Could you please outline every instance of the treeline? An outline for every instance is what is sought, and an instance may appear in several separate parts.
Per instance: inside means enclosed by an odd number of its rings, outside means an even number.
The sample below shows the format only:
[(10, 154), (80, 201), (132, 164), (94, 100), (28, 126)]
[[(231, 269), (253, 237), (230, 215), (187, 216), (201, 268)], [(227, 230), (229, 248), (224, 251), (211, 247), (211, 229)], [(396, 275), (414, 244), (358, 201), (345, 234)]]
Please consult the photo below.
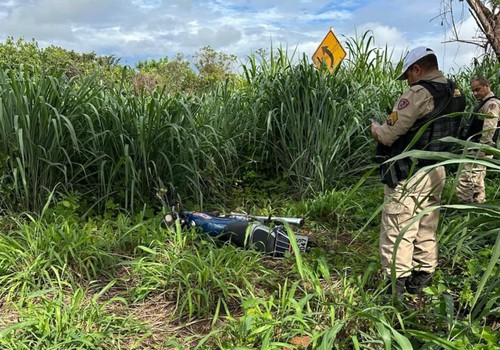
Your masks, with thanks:
[(37, 67), (46, 72), (60, 72), (68, 78), (81, 77), (97, 74), (102, 84), (111, 85), (120, 81), (124, 81), (133, 86), (137, 92), (144, 90), (150, 92), (156, 89), (163, 89), (169, 93), (187, 92), (195, 94), (201, 94), (206, 92), (219, 82), (237, 77), (233, 71), (237, 61), (237, 56), (215, 51), (212, 47), (206, 46), (198, 50), (192, 57), (192, 61), (188, 61), (183, 54), (179, 53), (173, 58), (166, 57), (137, 62), (133, 67), (120, 64), (121, 59), (112, 55), (98, 55), (94, 52), (80, 53), (52, 45), (41, 49), (35, 40), (25, 41), (22, 37), (16, 40), (12, 37), (8, 37), (4, 43), (0, 43), (0, 68), (17, 70), (20, 66), (29, 67)]

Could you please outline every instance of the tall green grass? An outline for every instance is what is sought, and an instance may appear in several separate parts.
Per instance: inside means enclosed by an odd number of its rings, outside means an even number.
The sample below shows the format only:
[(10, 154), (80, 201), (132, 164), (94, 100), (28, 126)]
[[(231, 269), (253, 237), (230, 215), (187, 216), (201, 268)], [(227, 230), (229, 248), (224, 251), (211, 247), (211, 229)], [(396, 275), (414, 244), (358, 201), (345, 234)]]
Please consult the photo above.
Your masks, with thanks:
[(87, 77), (77, 81), (67, 81), (61, 76), (52, 76), (42, 71), (35, 70), (32, 74), (22, 71), (4, 71), (1, 80), (0, 132), (2, 139), (1, 155), (3, 174), (0, 182), (3, 194), (1, 206), (15, 211), (28, 210), (40, 212), (49, 200), (77, 191), (94, 200), (101, 212), (106, 208), (106, 202), (110, 200), (133, 212), (142, 209), (142, 204), (151, 200), (154, 188), (159, 187), (162, 181), (174, 182), (200, 198), (200, 189), (210, 183), (217, 183), (224, 171), (224, 164), (227, 159), (227, 152), (222, 156), (225, 147), (229, 147), (230, 140), (222, 140), (218, 132), (208, 124), (200, 125), (196, 118), (201, 103), (192, 96), (168, 96), (160, 91), (150, 95), (134, 95), (119, 83), (114, 89), (101, 87), (94, 77)]
[(72, 160), (78, 157), (78, 153), (82, 151), (78, 128), (75, 128), (75, 119), (84, 115), (87, 106), (95, 98), (99, 91), (90, 79), (71, 89), (70, 83), (61, 76), (51, 76), (36, 68), (33, 73), (22, 68), (18, 71), (7, 70), (0, 73), (0, 128), (2, 164), (3, 173), (1, 179), (3, 191), (2, 206), (18, 210), (40, 210), (52, 192), (60, 187), (64, 189), (72, 190), (72, 186), (88, 164), (79, 164)]
[(119, 297), (110, 298), (103, 302), (99, 300), (113, 285), (106, 286), (91, 297), (86, 294), (90, 291), (80, 288), (74, 288), (56, 276), (51, 284), (50, 288), (44, 289), (27, 294), (23, 303), (15, 304), (13, 312), (17, 314), (17, 322), (4, 325), (0, 331), (0, 344), (3, 349), (15, 350), (26, 349), (90, 349), (105, 348), (126, 349), (127, 338), (132, 334), (137, 334), (139, 339), (142, 334), (147, 333), (147, 329), (138, 322), (119, 315), (114, 314), (108, 310), (111, 306), (127, 304), (125, 300)]
[(241, 297), (250, 294), (256, 284), (262, 283), (263, 289), (267, 284), (266, 279), (275, 276), (272, 272), (262, 267), (259, 262), (261, 258), (255, 252), (238, 250), (234, 247), (229, 245), (217, 249), (210, 237), (202, 233), (191, 232), (185, 236), (178, 231), (169, 233), (165, 242), (156, 241), (149, 246), (140, 246), (144, 256), (130, 262), (139, 281), (132, 293), (134, 300), (141, 300), (155, 294), (162, 294), (166, 300), (175, 300), (175, 313), (170, 316), (174, 319), (182, 317), (207, 317), (212, 319), (212, 324), (216, 323), (220, 315), (230, 315), (239, 303)]
[[(171, 95), (160, 89), (149, 93), (142, 91), (137, 95), (126, 80), (116, 81), (115, 85), (102, 85), (96, 76), (80, 77), (69, 80), (57, 72), (48, 73), (39, 69), (2, 72), (0, 83), (1, 95), (0, 133), (2, 138), (0, 153), (4, 171), (1, 180), (2, 206), (14, 210), (31, 210), (40, 212), (47, 202), (78, 191), (91, 199), (101, 213), (110, 201), (134, 212), (141, 210), (145, 202), (149, 202), (154, 188), (165, 182), (175, 183), (187, 195), (200, 202), (205, 197), (223, 193), (237, 182), (247, 178), (253, 186), (270, 179), (281, 179), (294, 193), (303, 195), (340, 185), (353, 175), (362, 173), (371, 163), (371, 138), (367, 129), (370, 117), (384, 114), (387, 101), (393, 99), (399, 88), (398, 83), (382, 84), (385, 70), (391, 67), (390, 58), (370, 49), (372, 37), (367, 34), (348, 48), (360, 50), (333, 74), (315, 67), (303, 56), (298, 62), (281, 49), (258, 62), (255, 56), (250, 57), (248, 66), (243, 66), (244, 75), (238, 80), (229, 80), (200, 97), (184, 93)], [(129, 76), (124, 68), (123, 79)]]
[[(347, 62), (331, 74), (326, 68), (318, 70), (304, 55), (297, 63), (293, 56), (288, 56), (282, 48), (268, 60), (260, 56), (260, 66), (255, 56), (250, 57), (249, 64), (243, 67), (245, 72), (246, 84), (242, 90), (253, 97), (250, 119), (261, 130), (260, 143), (254, 142), (257, 148), (251, 159), (258, 162), (256, 169), (270, 178), (284, 178), (294, 191), (301, 194), (324, 190), (339, 185), (355, 174), (359, 175), (368, 168), (371, 161), (371, 137), (367, 129), (371, 117), (379, 117), (385, 113), (386, 105), (385, 101), (394, 99), (399, 87), (398, 83), (382, 84), (386, 68), (391, 67), (390, 57), (381, 55), (371, 55), (376, 51), (369, 48), (372, 38), (366, 33), (353, 55), (355, 64)], [(248, 119), (241, 124), (246, 126)]]

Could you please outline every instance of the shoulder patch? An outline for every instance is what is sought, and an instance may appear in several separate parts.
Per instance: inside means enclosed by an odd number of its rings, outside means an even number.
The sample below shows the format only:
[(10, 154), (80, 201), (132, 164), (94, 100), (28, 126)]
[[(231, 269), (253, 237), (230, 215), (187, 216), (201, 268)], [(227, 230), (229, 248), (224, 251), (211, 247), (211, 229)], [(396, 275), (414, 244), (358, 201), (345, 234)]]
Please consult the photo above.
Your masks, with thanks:
[(495, 103), (491, 103), (489, 106), (489, 110), (495, 110), (497, 108), (497, 104)]
[(410, 104), (409, 100), (405, 98), (403, 98), (399, 100), (397, 107), (398, 110), (401, 110), (409, 106)]
[(386, 122), (387, 125), (392, 126), (397, 122), (398, 118), (398, 112), (396, 111), (394, 111), (387, 117)]

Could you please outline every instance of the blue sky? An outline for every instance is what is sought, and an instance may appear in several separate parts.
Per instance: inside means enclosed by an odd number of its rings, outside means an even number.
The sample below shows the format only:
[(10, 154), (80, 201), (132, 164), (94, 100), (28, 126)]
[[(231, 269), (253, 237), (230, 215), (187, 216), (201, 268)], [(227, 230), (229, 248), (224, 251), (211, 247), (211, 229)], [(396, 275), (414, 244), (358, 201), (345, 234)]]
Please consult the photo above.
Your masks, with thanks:
[[(392, 49), (395, 60), (414, 46), (424, 45), (433, 48), (437, 53), (441, 68), (448, 72), (470, 63), (474, 56), (480, 54), (475, 47), (468, 44), (442, 43), (450, 39), (446, 26), (441, 25), (441, 0), (340, 0), (334, 1), (314, 0), (233, 0), (229, 1), (215, 0), (1, 0), (0, 5), (0, 40), (4, 41), (9, 36), (28, 40), (35, 39), (41, 47), (54, 45), (79, 52), (95, 52), (99, 54), (113, 55), (121, 59), (121, 63), (132, 65), (138, 60), (167, 57), (173, 58), (180, 52), (187, 58), (203, 47), (209, 45), (218, 51), (236, 55), (243, 61), (252, 51), (280, 46), (295, 50), (300, 58), (304, 52), (310, 58), (331, 26), (342, 43), (348, 38), (358, 37), (369, 30), (374, 34), (375, 46)], [(471, 39), (476, 33), (476, 25), (468, 12), (466, 2), (456, 2), (455, 15), (463, 21), (460, 30), (463, 39)]]

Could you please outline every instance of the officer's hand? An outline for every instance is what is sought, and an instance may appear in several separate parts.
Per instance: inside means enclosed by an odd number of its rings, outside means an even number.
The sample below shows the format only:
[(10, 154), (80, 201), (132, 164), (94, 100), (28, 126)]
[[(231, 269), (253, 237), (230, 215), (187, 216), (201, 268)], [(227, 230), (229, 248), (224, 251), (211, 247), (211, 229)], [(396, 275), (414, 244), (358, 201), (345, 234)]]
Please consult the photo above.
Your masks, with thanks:
[(371, 133), (373, 138), (378, 142), (379, 142), (378, 137), (377, 130), (381, 125), (380, 123), (373, 119), (371, 119)]

